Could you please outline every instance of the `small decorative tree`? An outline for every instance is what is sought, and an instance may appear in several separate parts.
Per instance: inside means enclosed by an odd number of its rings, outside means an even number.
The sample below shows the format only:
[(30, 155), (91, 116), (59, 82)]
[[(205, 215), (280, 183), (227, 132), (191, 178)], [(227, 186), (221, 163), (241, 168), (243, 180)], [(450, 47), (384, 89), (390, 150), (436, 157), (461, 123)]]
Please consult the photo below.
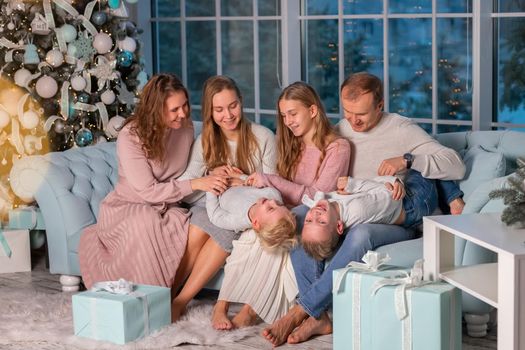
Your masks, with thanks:
[(489, 193), (489, 197), (492, 199), (498, 198), (502, 198), (506, 208), (503, 210), (501, 218), (504, 223), (508, 225), (515, 225), (522, 228), (525, 228), (525, 159), (517, 159), (518, 167), (516, 174), (508, 179), (509, 188), (495, 190)]

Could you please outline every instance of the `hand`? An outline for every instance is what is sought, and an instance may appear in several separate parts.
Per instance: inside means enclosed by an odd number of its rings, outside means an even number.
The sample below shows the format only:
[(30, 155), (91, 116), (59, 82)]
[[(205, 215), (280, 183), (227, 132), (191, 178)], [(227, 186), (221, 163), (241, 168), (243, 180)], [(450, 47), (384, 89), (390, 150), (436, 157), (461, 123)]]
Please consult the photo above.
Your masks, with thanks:
[(406, 195), (403, 183), (400, 182), (402, 181), (397, 180), (393, 183), (395, 184), (389, 183), (385, 183), (386, 188), (391, 191), (392, 191), (392, 198), (397, 201), (397, 200), (401, 200)]
[(397, 157), (396, 157), (383, 160), (380, 165), (378, 169), (378, 175), (381, 176), (390, 175), (394, 175), (406, 169), (406, 164), (404, 158), (401, 156)]
[(223, 165), (215, 168), (209, 171), (211, 172), (208, 173), (215, 175), (220, 175), (232, 177), (237, 177), (243, 174), (243, 173), (240, 169), (229, 164), (225, 165)]
[(340, 194), (344, 195), (351, 194), (345, 190), (348, 183), (348, 177), (339, 177), (337, 181), (337, 193)]
[(228, 179), (228, 183), (230, 187), (240, 186), (244, 186), (245, 185), (245, 181), (239, 178), (235, 177), (231, 177)]
[(262, 179), (262, 174), (255, 172), (248, 176), (248, 177), (245, 182), (246, 185), (255, 187), (260, 188), (264, 187), (263, 178)]
[(218, 195), (222, 194), (228, 187), (228, 177), (223, 175), (218, 175), (210, 174), (210, 175), (203, 177), (195, 179), (190, 180), (190, 183), (193, 190), (199, 190), (214, 193), (212, 194)]

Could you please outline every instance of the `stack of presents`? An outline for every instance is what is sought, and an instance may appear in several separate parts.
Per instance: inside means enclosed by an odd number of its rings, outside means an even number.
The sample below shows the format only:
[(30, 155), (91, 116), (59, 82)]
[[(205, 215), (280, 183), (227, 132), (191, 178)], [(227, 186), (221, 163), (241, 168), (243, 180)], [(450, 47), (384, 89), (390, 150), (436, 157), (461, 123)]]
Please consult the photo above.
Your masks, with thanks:
[(0, 273), (7, 273), (31, 271), (31, 246), (41, 246), (44, 241), (44, 234), (42, 230), (46, 230), (41, 212), (35, 207), (29, 206), (27, 207), (22, 207), (9, 211), (8, 222), (0, 227)]
[[(458, 289), (446, 283), (423, 281), (422, 261), (418, 261), (411, 270), (387, 265), (388, 257), (375, 252), (368, 252), (363, 259), (363, 263), (353, 262), (343, 269), (335, 270), (333, 276), (334, 283), (333, 298), (334, 350), (407, 350), (411, 349), (440, 350), (450, 350), (461, 349), (461, 294)], [(73, 295), (73, 314), (75, 335), (122, 344), (141, 338), (171, 323), (171, 293), (169, 288), (132, 284), (125, 280), (98, 283), (89, 291)], [(45, 229), (43, 219), (37, 208), (27, 207), (14, 210), (9, 213), (9, 223), (0, 232), (0, 273), (31, 271), (30, 235)]]

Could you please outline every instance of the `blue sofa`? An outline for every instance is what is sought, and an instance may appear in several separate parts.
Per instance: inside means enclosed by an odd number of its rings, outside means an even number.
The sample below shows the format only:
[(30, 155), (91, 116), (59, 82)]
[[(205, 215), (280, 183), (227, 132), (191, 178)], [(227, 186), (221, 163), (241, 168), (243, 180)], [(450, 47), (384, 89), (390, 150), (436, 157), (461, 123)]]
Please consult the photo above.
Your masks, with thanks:
[[(63, 275), (61, 281), (65, 290), (73, 290), (80, 281), (80, 272), (77, 253), (78, 244), (83, 228), (96, 222), (101, 200), (113, 189), (117, 179), (117, 165), (114, 143), (104, 143), (93, 146), (23, 158), (14, 165), (10, 174), (12, 190), (20, 197), (29, 202), (36, 201), (44, 217), (49, 253), (50, 273)], [(507, 176), (515, 171), (517, 157), (525, 157), (525, 133), (510, 131), (481, 131), (477, 132), (462, 132), (437, 135), (437, 139), (443, 144), (456, 150), (462, 155), (467, 166), (467, 175), (460, 185), (465, 194), (465, 213), (484, 212), (500, 212), (503, 207), (501, 201), (489, 200), (488, 194), (491, 190), (505, 185)], [(401, 266), (411, 266), (415, 260), (422, 257), (422, 238), (385, 246), (378, 249), (392, 256), (392, 263)], [(456, 264), (464, 265), (495, 261), (495, 255), (473, 244), (458, 240), (456, 247)], [(466, 295), (463, 301), (463, 312), (486, 315), (491, 309), (488, 305)], [(200, 124), (196, 123), (196, 134), (200, 129)]]

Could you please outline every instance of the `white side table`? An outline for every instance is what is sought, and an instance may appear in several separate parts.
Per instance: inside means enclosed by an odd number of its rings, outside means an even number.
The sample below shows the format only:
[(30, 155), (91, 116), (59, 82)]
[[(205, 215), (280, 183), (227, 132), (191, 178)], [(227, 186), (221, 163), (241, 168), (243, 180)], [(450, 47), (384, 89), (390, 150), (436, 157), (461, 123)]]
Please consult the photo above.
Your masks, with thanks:
[[(424, 218), (424, 270), (426, 279), (435, 280), (441, 279), (453, 285), (491, 305), (498, 309), (498, 332), (497, 341), (498, 349), (512, 350), (525, 349), (525, 230), (510, 228), (501, 222), (499, 213), (492, 214), (477, 214), (434, 216)], [(454, 266), (454, 235), (497, 253), (498, 262), (494, 263), (465, 266)]]

